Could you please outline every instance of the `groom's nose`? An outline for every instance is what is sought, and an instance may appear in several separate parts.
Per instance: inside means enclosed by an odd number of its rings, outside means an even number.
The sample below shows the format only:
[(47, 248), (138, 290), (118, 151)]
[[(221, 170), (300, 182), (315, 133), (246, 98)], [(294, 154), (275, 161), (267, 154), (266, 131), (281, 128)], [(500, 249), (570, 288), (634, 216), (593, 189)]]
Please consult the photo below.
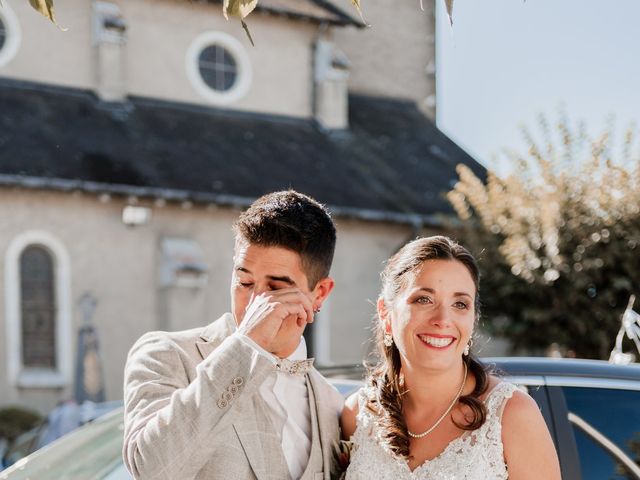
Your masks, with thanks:
[(256, 282), (253, 290), (252, 297), (268, 292), (271, 290), (268, 283), (266, 282)]

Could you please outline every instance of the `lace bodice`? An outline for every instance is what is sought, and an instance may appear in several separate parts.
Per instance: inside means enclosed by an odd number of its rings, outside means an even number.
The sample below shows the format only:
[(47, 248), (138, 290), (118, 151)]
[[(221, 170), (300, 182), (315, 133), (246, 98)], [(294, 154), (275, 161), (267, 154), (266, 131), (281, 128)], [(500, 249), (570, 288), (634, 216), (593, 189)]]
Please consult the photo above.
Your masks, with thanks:
[(376, 441), (373, 415), (364, 406), (365, 394), (360, 394), (360, 406), (357, 418), (357, 427), (351, 439), (355, 444), (351, 454), (351, 460), (346, 476), (346, 480), (405, 480), (506, 480), (508, 476), (504, 459), (501, 435), (501, 417), (504, 404), (512, 395), (516, 388), (512, 383), (500, 382), (489, 394), (485, 400), (487, 411), (486, 421), (479, 429), (465, 433), (448, 444), (446, 448), (436, 457), (423, 463), (412, 472), (406, 461), (395, 458)]

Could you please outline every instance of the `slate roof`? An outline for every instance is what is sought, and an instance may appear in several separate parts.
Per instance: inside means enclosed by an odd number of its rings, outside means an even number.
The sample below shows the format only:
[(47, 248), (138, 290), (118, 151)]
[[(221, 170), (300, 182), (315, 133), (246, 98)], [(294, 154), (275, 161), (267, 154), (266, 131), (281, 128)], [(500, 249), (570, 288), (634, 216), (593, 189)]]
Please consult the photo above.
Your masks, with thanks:
[(134, 97), (124, 104), (106, 104), (88, 91), (0, 79), (0, 185), (21, 185), (26, 187), (110, 193), (243, 206), (267, 192), (291, 187), (308, 194), (331, 207), (335, 214), (402, 222), (436, 222), (438, 214), (451, 214), (452, 210), (444, 196), (456, 180), (455, 165), (463, 162), (483, 178), (485, 169), (435, 127), (411, 102), (356, 95), (349, 96), (350, 129), (342, 132), (323, 131), (314, 121), (237, 112)]

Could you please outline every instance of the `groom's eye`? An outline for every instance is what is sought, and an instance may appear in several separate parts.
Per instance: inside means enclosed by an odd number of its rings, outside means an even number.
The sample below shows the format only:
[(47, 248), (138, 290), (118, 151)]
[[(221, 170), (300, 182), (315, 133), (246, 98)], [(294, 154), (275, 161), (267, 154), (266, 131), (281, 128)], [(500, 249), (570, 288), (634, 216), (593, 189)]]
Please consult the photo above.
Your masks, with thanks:
[(275, 290), (279, 290), (285, 288), (286, 288), (290, 285), (288, 285), (284, 282), (271, 282), (273, 283), (269, 283), (269, 289), (273, 291)]

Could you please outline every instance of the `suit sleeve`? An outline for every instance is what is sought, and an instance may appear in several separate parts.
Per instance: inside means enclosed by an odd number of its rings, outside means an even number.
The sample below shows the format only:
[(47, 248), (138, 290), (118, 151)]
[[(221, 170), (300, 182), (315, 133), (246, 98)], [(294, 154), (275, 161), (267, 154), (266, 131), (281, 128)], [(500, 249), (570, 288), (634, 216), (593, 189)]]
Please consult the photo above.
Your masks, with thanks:
[(136, 479), (192, 479), (211, 457), (215, 447), (214, 437), (233, 420), (234, 405), (239, 398), (255, 394), (262, 383), (275, 369), (273, 363), (235, 335), (229, 337), (198, 365), (195, 379), (189, 384), (184, 368), (186, 355), (165, 333), (153, 332), (143, 336), (130, 351), (125, 370), (124, 399), (125, 407), (124, 440), (123, 453), (125, 465)]

